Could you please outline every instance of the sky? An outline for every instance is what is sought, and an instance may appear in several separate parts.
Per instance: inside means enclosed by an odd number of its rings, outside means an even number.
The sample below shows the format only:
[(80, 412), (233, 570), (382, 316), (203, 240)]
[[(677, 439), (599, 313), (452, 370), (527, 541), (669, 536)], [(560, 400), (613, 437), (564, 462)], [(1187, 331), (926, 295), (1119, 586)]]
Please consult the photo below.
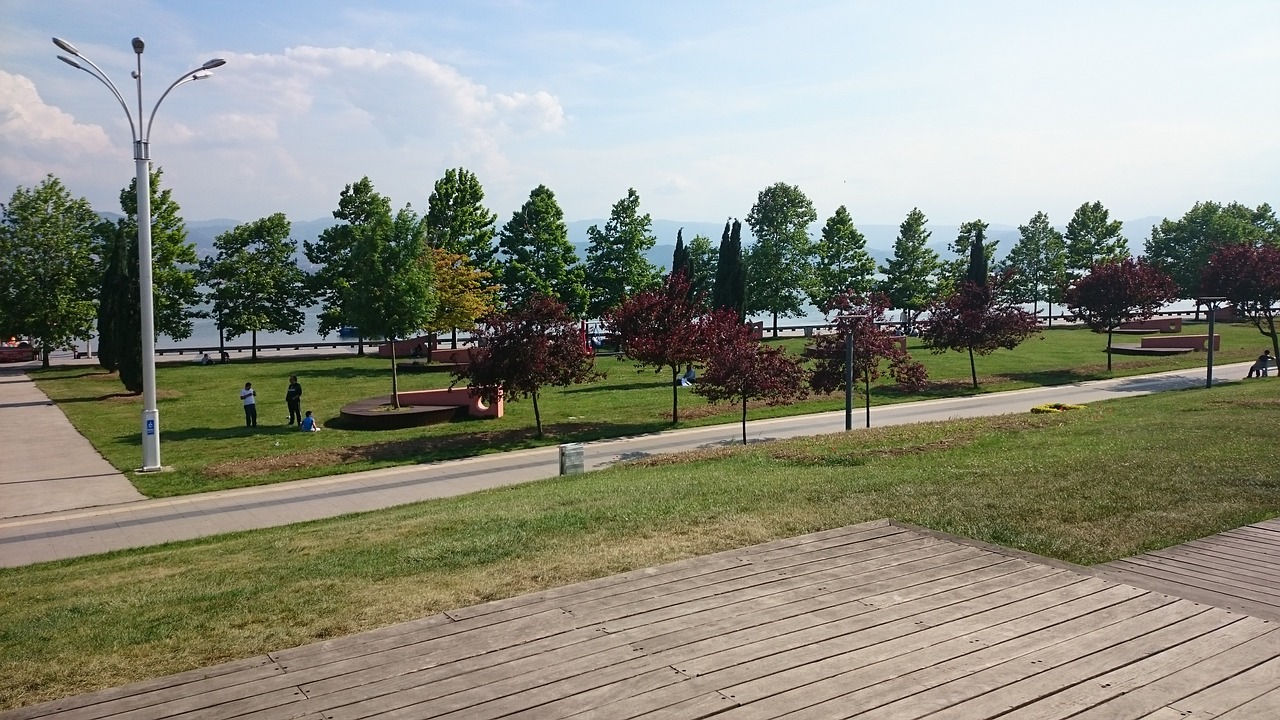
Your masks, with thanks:
[(65, 38), (108, 73), (137, 113), (131, 37), (142, 36), (145, 113), (173, 79), (213, 57), (227, 60), (210, 78), (176, 88), (156, 110), (150, 152), (188, 220), (226, 218), (247, 221), (279, 211), (298, 221), (329, 217), (344, 186), (366, 176), (394, 203), (424, 210), (433, 184), (450, 166), (476, 172), (501, 225), (540, 183), (553, 189), (568, 221), (603, 217), (633, 187), (654, 219), (715, 222), (746, 216), (760, 191), (776, 181), (797, 185), (812, 199), (821, 221), (845, 204), (857, 224), (898, 224), (914, 206), (942, 225), (977, 219), (1016, 226), (1042, 209), (1060, 226), (1082, 202), (1102, 201), (1116, 218), (1179, 217), (1199, 200), (1280, 205), (1280, 3), (1273, 0), (950, 1), (884, 0), (541, 2), (510, 0), (368, 2), (330, 1), (0, 0), (0, 199), (53, 173), (97, 209), (119, 211), (118, 192), (133, 176), (131, 137), (126, 115), (104, 85), (59, 61), (51, 36)]

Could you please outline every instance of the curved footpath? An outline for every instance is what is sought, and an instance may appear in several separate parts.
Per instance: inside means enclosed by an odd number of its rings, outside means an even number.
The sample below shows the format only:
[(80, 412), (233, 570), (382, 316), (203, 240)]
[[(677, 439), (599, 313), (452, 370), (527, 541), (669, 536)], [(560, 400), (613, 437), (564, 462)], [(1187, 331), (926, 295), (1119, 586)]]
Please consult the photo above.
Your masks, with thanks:
[[(555, 446), (423, 465), (405, 466), (248, 488), (152, 500), (144, 499), (77, 434), (63, 415), (20, 371), (0, 374), (0, 452), (5, 468), (0, 473), (0, 523), (0, 567), (8, 567), (337, 516), (553, 477), (559, 473), (559, 451)], [(1205, 370), (1199, 369), (871, 408), (873, 426), (1028, 412), (1033, 406), (1049, 402), (1085, 403), (1204, 385)], [(678, 452), (740, 442), (741, 426), (735, 423), (593, 442), (584, 445), (584, 464), (588, 471), (656, 454)], [(844, 431), (844, 411), (748, 422), (748, 441), (761, 441)], [(1220, 378), (1233, 379), (1243, 376), (1249, 363), (1214, 367)], [(20, 510), (44, 505), (59, 511), (28, 515)], [(864, 424), (863, 410), (855, 412), (855, 428)], [(67, 482), (79, 482), (76, 492), (67, 492)]]

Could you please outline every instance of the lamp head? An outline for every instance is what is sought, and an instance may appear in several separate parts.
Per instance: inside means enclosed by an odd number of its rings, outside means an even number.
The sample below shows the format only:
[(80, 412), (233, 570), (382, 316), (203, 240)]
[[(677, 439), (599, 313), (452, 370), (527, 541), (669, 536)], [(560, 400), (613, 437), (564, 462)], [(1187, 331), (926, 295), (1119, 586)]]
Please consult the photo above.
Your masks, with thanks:
[(139, 37), (134, 37), (131, 42), (134, 52), (139, 55), (143, 53), (145, 45), (144, 41)]
[(57, 37), (53, 37), (52, 42), (60, 49), (74, 56), (79, 57), (80, 53), (73, 45), (66, 41)]
[(73, 60), (63, 55), (58, 55), (58, 59), (71, 66), (77, 69), (85, 69)]
[(208, 78), (212, 76), (212, 73), (207, 71), (198, 71), (193, 73), (189, 76), (191, 80), (200, 80)]
[(210, 70), (225, 65), (226, 61), (221, 58), (214, 58), (207, 61), (201, 66), (201, 70)]

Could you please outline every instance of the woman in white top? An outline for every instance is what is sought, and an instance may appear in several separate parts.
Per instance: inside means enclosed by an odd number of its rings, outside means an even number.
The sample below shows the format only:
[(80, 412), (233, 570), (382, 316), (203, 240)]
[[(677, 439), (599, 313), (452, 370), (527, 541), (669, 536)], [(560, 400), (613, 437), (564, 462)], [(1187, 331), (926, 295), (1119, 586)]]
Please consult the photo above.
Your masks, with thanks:
[(255, 393), (250, 382), (246, 382), (244, 389), (239, 393), (244, 407), (246, 427), (256, 427), (257, 416)]

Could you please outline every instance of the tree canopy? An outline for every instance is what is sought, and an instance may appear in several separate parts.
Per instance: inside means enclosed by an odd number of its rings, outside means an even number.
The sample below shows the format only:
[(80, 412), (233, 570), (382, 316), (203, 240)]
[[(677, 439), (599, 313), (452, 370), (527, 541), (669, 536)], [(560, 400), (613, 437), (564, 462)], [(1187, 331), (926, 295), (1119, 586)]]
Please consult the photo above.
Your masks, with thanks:
[(1152, 229), (1152, 233), (1145, 245), (1146, 259), (1170, 276), (1177, 285), (1181, 296), (1187, 298), (1194, 297), (1199, 291), (1202, 272), (1212, 255), (1219, 250), (1230, 246), (1241, 245), (1251, 247), (1271, 246), (1280, 248), (1280, 224), (1270, 206), (1264, 204), (1254, 209), (1236, 202), (1225, 206), (1215, 202), (1199, 202), (1178, 221), (1166, 219)]
[[(318, 317), (319, 333), (325, 336), (345, 326), (358, 325), (353, 297), (353, 290), (368, 281), (365, 274), (368, 269), (357, 264), (354, 257), (355, 234), (372, 223), (385, 221), (391, 212), (390, 200), (376, 192), (370, 179), (366, 176), (355, 183), (349, 184), (341, 191), (337, 209), (333, 211), (333, 217), (340, 222), (323, 231), (315, 242), (304, 241), (304, 254), (317, 268), (307, 282), (313, 299), (319, 302), (321, 309)], [(360, 327), (360, 337), (370, 337), (370, 332)]]
[(853, 345), (853, 377), (873, 381), (882, 376), (881, 366), (887, 360), (889, 364), (888, 373), (904, 391), (920, 391), (927, 379), (927, 370), (899, 344), (900, 337), (895, 337), (887, 328), (890, 300), (882, 292), (865, 296), (849, 292), (838, 295), (827, 304), (829, 321), (834, 327), (834, 332), (815, 335), (810, 341), (805, 354), (814, 360), (810, 386), (817, 393), (830, 393), (845, 387), (846, 341), (851, 338)]
[(1067, 291), (1066, 302), (1070, 312), (1096, 332), (1107, 331), (1107, 370), (1112, 370), (1112, 338), (1114, 329), (1123, 323), (1148, 319), (1164, 305), (1176, 299), (1178, 294), (1177, 284), (1165, 273), (1144, 259), (1115, 258), (1094, 264), (1086, 275), (1075, 280)]
[(1120, 220), (1110, 220), (1109, 212), (1099, 201), (1083, 204), (1076, 210), (1067, 226), (1064, 236), (1067, 269), (1074, 278), (1086, 272), (1096, 263), (1129, 257), (1127, 240), (1121, 235), (1123, 224)]
[(119, 225), (103, 221), (97, 228), (96, 233), (101, 244), (100, 255), (101, 269), (97, 316), (99, 364), (109, 372), (118, 371), (120, 380), (126, 389), (135, 394), (143, 392), (139, 267), (138, 262), (138, 239), (136, 235), (127, 236)]
[(932, 302), (928, 307), (929, 319), (921, 334), (922, 341), (934, 354), (949, 351), (968, 352), (973, 388), (978, 388), (975, 355), (987, 355), (1000, 348), (1012, 349), (1039, 331), (1035, 316), (1007, 300), (1003, 287), (1008, 281), (1008, 274), (991, 278), (986, 285), (965, 281), (949, 294)]
[(208, 299), (212, 305), (212, 313), (221, 331), (233, 338), (247, 333), (251, 335), (252, 358), (257, 360), (257, 332), (302, 332), (305, 319), (306, 296), (304, 290), (305, 275), (298, 266), (295, 257), (296, 245), (290, 238), (291, 224), (283, 213), (274, 214), (236, 227), (217, 236), (214, 241), (215, 254), (201, 261), (200, 278), (209, 289)]
[(587, 231), (589, 239), (586, 264), (586, 283), (589, 296), (588, 313), (590, 317), (602, 317), (605, 312), (618, 306), (629, 294), (653, 288), (660, 282), (661, 272), (648, 261), (645, 253), (655, 245), (656, 239), (651, 232), (651, 219), (649, 214), (639, 215), (640, 195), (633, 189), (629, 189), (626, 196), (613, 205), (603, 230), (592, 224)]
[(983, 248), (983, 262), (995, 257), (998, 244), (997, 240), (987, 240), (986, 235), (989, 224), (980, 219), (963, 223), (960, 227), (956, 239), (949, 244), (949, 249), (956, 257), (941, 264), (939, 290), (944, 293), (959, 287), (964, 281), (977, 282), (980, 276), (984, 283), (988, 272), (987, 266), (975, 269), (976, 275), (970, 276), (974, 258), (973, 254), (975, 243)]
[(798, 187), (779, 182), (761, 190), (746, 219), (756, 240), (745, 255), (747, 286), (747, 314), (765, 313), (771, 315), (776, 335), (778, 317), (795, 317), (803, 314), (804, 288), (811, 274), (813, 249), (808, 227), (818, 219), (812, 202)]
[(434, 270), (436, 306), (424, 329), (436, 333), (457, 328), (473, 329), (480, 318), (495, 310), (497, 287), (489, 282), (489, 274), (474, 267), (467, 255), (451, 252), (437, 247), (429, 249)]
[(499, 252), (503, 259), (501, 299), (510, 306), (519, 306), (540, 295), (549, 296), (564, 304), (573, 317), (581, 317), (586, 313), (588, 300), (583, 266), (569, 240), (562, 211), (552, 191), (543, 184), (531, 191), (529, 198), (499, 232)]
[(464, 168), (447, 169), (442, 179), (437, 180), (429, 197), (426, 217), (426, 241), (431, 247), (466, 256), (474, 268), (494, 276), (498, 273), (494, 242), (497, 215), (484, 207), (484, 189), (475, 174)]
[(894, 253), (887, 265), (880, 267), (880, 272), (886, 276), (879, 287), (888, 296), (893, 307), (903, 311), (903, 319), (909, 326), (917, 315), (925, 308), (935, 295), (937, 286), (935, 276), (941, 267), (938, 255), (927, 244), (932, 233), (925, 228), (928, 219), (918, 208), (914, 208), (901, 225), (894, 246)]
[(824, 308), (839, 295), (850, 292), (863, 296), (871, 291), (876, 264), (866, 249), (866, 238), (855, 227), (846, 207), (842, 204), (825, 223), (819, 240), (814, 247), (814, 259), (812, 273), (805, 287), (810, 301), (817, 308)]
[(731, 309), (738, 317), (740, 323), (746, 320), (746, 304), (747, 270), (743, 258), (741, 246), (741, 223), (735, 219), (726, 222), (717, 254), (711, 304), (712, 309)]
[(1033, 312), (1038, 314), (1039, 304), (1042, 300), (1050, 302), (1050, 323), (1052, 316), (1052, 303), (1061, 301), (1066, 284), (1065, 245), (1062, 234), (1052, 227), (1046, 214), (1042, 211), (1036, 213), (1027, 224), (1019, 226), (1020, 237), (1004, 261), (1002, 268), (1013, 271), (1007, 287), (1010, 298), (1017, 302), (1033, 304)]
[(1229, 244), (1218, 249), (1211, 257), (1203, 273), (1200, 292), (1209, 296), (1222, 296), (1228, 298), (1238, 314), (1248, 318), (1262, 334), (1271, 340), (1274, 356), (1280, 358), (1280, 339), (1277, 332), (1277, 306), (1280, 302), (1280, 248), (1268, 245), (1256, 247), (1244, 244)]
[(43, 367), (49, 367), (49, 351), (91, 336), (96, 310), (94, 301), (97, 270), (94, 230), (99, 220), (85, 198), (73, 198), (68, 189), (53, 174), (33, 188), (17, 187), (7, 204), (0, 204), (0, 330), (8, 334), (34, 338), (41, 352)]

